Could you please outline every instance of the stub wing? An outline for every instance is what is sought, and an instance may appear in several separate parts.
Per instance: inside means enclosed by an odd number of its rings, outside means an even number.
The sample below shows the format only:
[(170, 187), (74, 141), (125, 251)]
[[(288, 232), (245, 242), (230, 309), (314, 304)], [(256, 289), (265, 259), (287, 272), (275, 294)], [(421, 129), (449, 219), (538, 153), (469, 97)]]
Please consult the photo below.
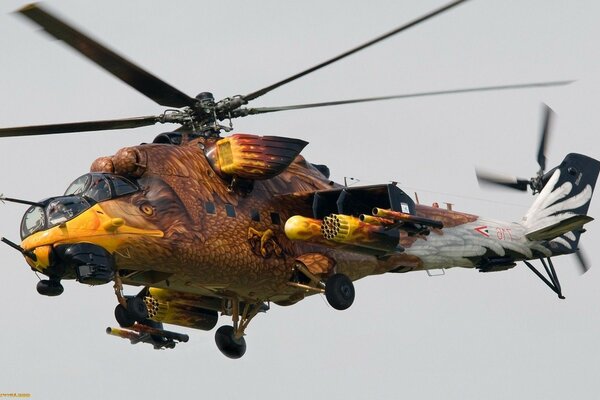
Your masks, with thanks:
[(416, 215), (414, 202), (404, 192), (393, 184), (356, 187), (277, 196), (280, 200), (304, 204), (305, 214), (292, 216), (288, 219), (285, 226), (285, 234), (290, 240), (304, 241), (332, 247), (340, 247), (365, 254), (382, 255), (398, 253), (405, 251), (400, 244), (400, 233), (405, 232), (410, 235), (427, 235), (431, 229), (440, 229), (444, 227), (440, 221)]
[(558, 237), (572, 231), (577, 231), (582, 229), (583, 225), (594, 220), (592, 217), (585, 215), (576, 215), (531, 232), (526, 233), (526, 238), (532, 241), (550, 240)]

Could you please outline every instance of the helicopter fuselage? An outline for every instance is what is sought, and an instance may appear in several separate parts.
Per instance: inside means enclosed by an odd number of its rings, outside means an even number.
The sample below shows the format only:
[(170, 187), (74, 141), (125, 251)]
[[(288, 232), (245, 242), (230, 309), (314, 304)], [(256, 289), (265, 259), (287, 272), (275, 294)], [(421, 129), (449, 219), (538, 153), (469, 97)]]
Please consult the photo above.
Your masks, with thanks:
[[(139, 190), (119, 196), (103, 196), (88, 209), (70, 219), (26, 237), (21, 246), (37, 255), (37, 261), (26, 257), (32, 268), (49, 275), (60, 257), (50, 256), (57, 248), (83, 243), (95, 245), (107, 251), (114, 260), (114, 268), (122, 277), (123, 283), (157, 287), (205, 295), (234, 293), (238, 296), (256, 301), (294, 302), (311, 293), (302, 287), (295, 268), (299, 262), (306, 264), (309, 274), (322, 275), (340, 272), (354, 280), (375, 274), (455, 267), (478, 267), (481, 271), (512, 268), (515, 260), (531, 258), (536, 254), (551, 255), (551, 250), (539, 243), (525, 238), (525, 229), (521, 224), (500, 222), (446, 209), (416, 205), (412, 214), (440, 223), (440, 227), (420, 231), (400, 230), (396, 249), (382, 253), (346, 243), (308, 240), (290, 240), (286, 234), (285, 222), (295, 216), (314, 217), (314, 208), (302, 198), (304, 194), (345, 190), (299, 155), (286, 169), (271, 179), (253, 181), (249, 189), (233, 180), (220, 177), (206, 154), (215, 139), (199, 138), (182, 145), (148, 144), (122, 149), (114, 156), (101, 158), (92, 163), (92, 172), (98, 174), (126, 171)], [(78, 278), (76, 274), (61, 265), (59, 278)], [(81, 196), (89, 195), (98, 187), (90, 187)], [(373, 208), (382, 204), (368, 204)]]

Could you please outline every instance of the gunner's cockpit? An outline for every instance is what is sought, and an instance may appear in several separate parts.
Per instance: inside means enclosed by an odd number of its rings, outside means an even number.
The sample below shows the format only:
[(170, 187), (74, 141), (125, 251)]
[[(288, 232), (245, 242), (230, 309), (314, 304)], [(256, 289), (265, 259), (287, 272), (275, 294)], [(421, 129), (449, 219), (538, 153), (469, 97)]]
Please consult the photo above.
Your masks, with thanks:
[(102, 173), (88, 173), (78, 178), (70, 184), (63, 196), (50, 198), (30, 207), (23, 216), (21, 224), (21, 239), (25, 238), (36, 232), (59, 225), (77, 216), (97, 203), (139, 191), (139, 187), (125, 178), (117, 175)]

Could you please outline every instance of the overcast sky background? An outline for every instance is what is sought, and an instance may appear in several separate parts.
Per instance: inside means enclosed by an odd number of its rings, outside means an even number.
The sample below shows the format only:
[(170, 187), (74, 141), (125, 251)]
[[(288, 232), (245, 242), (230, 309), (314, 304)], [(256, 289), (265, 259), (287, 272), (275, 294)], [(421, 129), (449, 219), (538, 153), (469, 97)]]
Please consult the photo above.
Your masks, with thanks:
[[(567, 300), (560, 301), (523, 264), (505, 273), (483, 274), (470, 270), (447, 270), (445, 276), (430, 277), (424, 272), (370, 277), (356, 283), (356, 301), (348, 311), (336, 312), (318, 295), (289, 308), (276, 307), (254, 319), (247, 332), (248, 351), (242, 360), (228, 360), (214, 347), (214, 333), (173, 328), (190, 334), (191, 340), (171, 351), (158, 351), (104, 334), (106, 326), (117, 326), (112, 313), (116, 302), (111, 285), (89, 287), (70, 281), (59, 298), (40, 297), (35, 290), (37, 279), (18, 253), (6, 246), (0, 247), (2, 274), (0, 348), (0, 393), (31, 393), (33, 399), (193, 398), (328, 399), (393, 398), (430, 399), (589, 398), (599, 392), (600, 282), (600, 226), (594, 221), (580, 243), (595, 267), (580, 277), (573, 256), (555, 260)], [(542, 101), (558, 113), (548, 151), (548, 166), (556, 166), (569, 151), (600, 158), (598, 106), (600, 58), (598, 52), (600, 4), (595, 1), (471, 1), (413, 29), (264, 96), (252, 105), (269, 106), (477, 86), (569, 79), (578, 80), (568, 87), (422, 98), (273, 114), (235, 121), (237, 132), (295, 137), (311, 142), (302, 153), (312, 162), (328, 164), (337, 182), (351, 176), (368, 185), (396, 180), (411, 196), (416, 190), (422, 203), (451, 202), (456, 209), (500, 219), (519, 220), (532, 200), (531, 195), (477, 187), (474, 165), (527, 177), (534, 175)], [(382, 1), (226, 1), (97, 1), (55, 0), (46, 4), (86, 32), (191, 96), (209, 90), (218, 98), (254, 91), (357, 45), (443, 4), (440, 0)], [(25, 3), (9, 0), (0, 3), (0, 127), (160, 114), (163, 109), (11, 12)], [(4, 139), (0, 145), (0, 192), (12, 197), (36, 200), (59, 194), (99, 156), (114, 154), (119, 148), (150, 141), (167, 126), (134, 130)], [(0, 234), (16, 241), (23, 206), (8, 203), (0, 206)], [(590, 215), (600, 215), (600, 199), (593, 199)]]

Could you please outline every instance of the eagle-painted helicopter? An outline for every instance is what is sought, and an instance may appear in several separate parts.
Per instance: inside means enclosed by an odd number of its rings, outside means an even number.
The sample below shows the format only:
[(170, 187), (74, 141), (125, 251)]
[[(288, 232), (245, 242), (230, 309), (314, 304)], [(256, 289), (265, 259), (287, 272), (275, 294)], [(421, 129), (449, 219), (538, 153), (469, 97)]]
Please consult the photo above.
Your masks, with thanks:
[[(244, 106), (262, 95), (434, 17), (466, 1), (460, 0), (446, 5), (344, 53), (255, 92), (216, 101), (208, 91), (192, 98), (137, 66), (35, 4), (24, 7), (19, 12), (127, 84), (169, 110), (157, 116), (0, 129), (2, 137), (132, 128), (162, 123), (179, 124), (175, 131), (159, 134), (152, 143), (120, 149), (114, 156), (100, 157), (92, 163), (91, 170), (73, 181), (64, 194), (36, 202), (6, 197), (2, 200), (30, 205), (21, 222), (21, 244), (2, 237), (2, 241), (21, 252), (30, 268), (49, 277), (36, 285), (40, 295), (55, 296), (63, 293), (62, 279), (74, 279), (84, 284), (99, 285), (113, 282), (118, 303), (114, 314), (121, 328), (107, 328), (107, 333), (166, 349), (188, 340), (188, 336), (163, 329), (163, 323), (205, 330), (215, 328), (219, 314), (231, 316), (234, 324), (220, 327), (215, 333), (216, 346), (229, 358), (239, 358), (246, 352), (245, 330), (256, 314), (267, 311), (272, 303), (282, 306), (292, 305), (312, 294), (324, 293), (331, 307), (342, 311), (352, 305), (355, 295), (353, 281), (370, 275), (456, 267), (473, 268), (483, 272), (508, 270), (521, 260), (562, 299), (562, 292), (551, 257), (577, 252), (584, 225), (593, 219), (587, 214), (600, 166), (599, 162), (582, 154), (568, 154), (560, 165), (546, 172), (545, 146), (552, 112), (547, 108), (538, 154), (539, 172), (531, 179), (504, 180), (480, 173), (479, 180), (522, 190), (530, 189), (538, 196), (521, 222), (503, 222), (456, 211), (417, 204), (394, 183), (350, 188), (330, 180), (327, 166), (311, 164), (299, 154), (307, 143), (292, 138), (235, 134), (221, 138), (221, 132), (232, 130), (231, 119), (262, 113), (439, 94), (562, 85), (564, 81), (476, 88), (273, 107), (249, 108)], [(125, 296), (123, 284), (143, 287), (136, 296)], [(529, 262), (540, 259), (547, 277)]]

